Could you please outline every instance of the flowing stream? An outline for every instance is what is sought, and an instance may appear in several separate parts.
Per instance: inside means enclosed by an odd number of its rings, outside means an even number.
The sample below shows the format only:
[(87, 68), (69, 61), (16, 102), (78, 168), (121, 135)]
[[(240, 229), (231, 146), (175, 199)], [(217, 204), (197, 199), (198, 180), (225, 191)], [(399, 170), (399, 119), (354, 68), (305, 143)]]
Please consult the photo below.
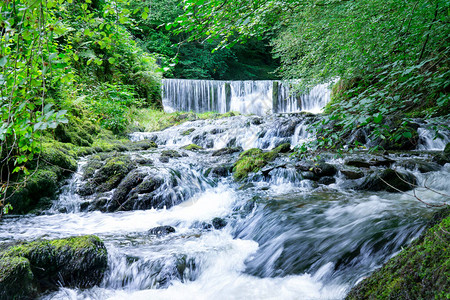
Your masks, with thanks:
[[(52, 209), (41, 215), (8, 216), (0, 222), (0, 241), (7, 241), (59, 238), (77, 235), (94, 234), (102, 237), (108, 250), (108, 271), (100, 286), (85, 290), (63, 288), (41, 297), (44, 299), (318, 299), (342, 299), (353, 285), (379, 267), (419, 235), (434, 212), (412, 197), (397, 193), (356, 191), (347, 187), (349, 183), (339, 171), (334, 177), (335, 182), (327, 185), (314, 182), (303, 177), (297, 172), (288, 155), (282, 155), (270, 164), (274, 168), (253, 174), (244, 184), (235, 182), (229, 172), (214, 173), (217, 167), (228, 166), (236, 160), (239, 153), (213, 155), (218, 148), (233, 147), (271, 149), (287, 141), (294, 145), (313, 137), (304, 129), (316, 116), (299, 114), (261, 116), (237, 116), (225, 119), (192, 121), (157, 133), (136, 133), (131, 136), (132, 140), (153, 139), (159, 148), (127, 153), (134, 159), (144, 159), (153, 163), (138, 166), (139, 171), (150, 176), (157, 174), (166, 182), (155, 192), (168, 201), (165, 208), (116, 212), (85, 211), (83, 204), (94, 201), (93, 196), (81, 196), (77, 191), (83, 183), (82, 171), (87, 162), (86, 158), (79, 161), (79, 170), (62, 189), (60, 197), (54, 201)], [(425, 183), (433, 189), (450, 194), (449, 178), (450, 168), (448, 164), (438, 170), (426, 173), (413, 170), (420, 187)], [(442, 196), (427, 189), (416, 188), (417, 195), (431, 203), (442, 201)], [(417, 151), (406, 157), (400, 154), (391, 156), (399, 164), (404, 160), (428, 158), (429, 153)], [(172, 226), (176, 232), (163, 236), (154, 236), (148, 231), (156, 226)], [(176, 150), (184, 155), (165, 161), (160, 159), (162, 150)], [(196, 152), (179, 149), (194, 142), (206, 149)], [(329, 156), (327, 160), (329, 164), (340, 165), (344, 160)], [(223, 228), (214, 224), (214, 218), (220, 218)], [(102, 196), (111, 197), (111, 192)]]

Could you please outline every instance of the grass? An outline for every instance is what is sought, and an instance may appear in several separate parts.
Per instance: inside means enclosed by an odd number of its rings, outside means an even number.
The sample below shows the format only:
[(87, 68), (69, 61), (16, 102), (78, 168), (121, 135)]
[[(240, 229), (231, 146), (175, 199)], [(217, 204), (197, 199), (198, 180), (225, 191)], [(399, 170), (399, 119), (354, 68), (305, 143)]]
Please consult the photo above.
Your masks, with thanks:
[(132, 121), (132, 126), (136, 126), (148, 132), (159, 131), (163, 130), (169, 127), (176, 126), (188, 121), (192, 121), (202, 119), (219, 119), (238, 115), (240, 113), (234, 112), (230, 112), (222, 114), (215, 112), (196, 113), (192, 112), (181, 112), (167, 113), (163, 111), (159, 110), (151, 109), (131, 109), (129, 114)]

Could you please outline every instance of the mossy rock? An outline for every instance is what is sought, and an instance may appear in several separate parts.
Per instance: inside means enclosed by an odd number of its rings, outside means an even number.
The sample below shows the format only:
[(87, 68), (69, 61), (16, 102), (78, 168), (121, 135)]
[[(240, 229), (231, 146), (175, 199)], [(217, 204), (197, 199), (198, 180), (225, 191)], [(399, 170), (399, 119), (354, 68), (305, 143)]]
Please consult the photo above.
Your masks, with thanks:
[(116, 187), (125, 176), (132, 170), (137, 166), (133, 163), (130, 157), (125, 155), (121, 155), (121, 156), (109, 158), (103, 166), (96, 172), (92, 181), (98, 186), (97, 191), (102, 192), (111, 190)]
[[(102, 280), (105, 271), (107, 267), (107, 251), (102, 241), (97, 236), (80, 236), (54, 240), (41, 240), (12, 246), (0, 253), (1, 262), (9, 262), (11, 259), (19, 261), (11, 266), (21, 265), (18, 280), (24, 277), (27, 282), (34, 280), (37, 285), (39, 292), (58, 289), (62, 283), (64, 287), (75, 287), (88, 288), (99, 284)], [(32, 274), (30, 275), (27, 269), (27, 260)], [(29, 290), (34, 291), (30, 286)]]
[(9, 203), (12, 205), (14, 214), (21, 214), (29, 212), (31, 210), (35, 209), (40, 199), (44, 197), (54, 198), (58, 189), (58, 177), (55, 171), (48, 169), (39, 169), (27, 178), (25, 184), (16, 190), (9, 200)]
[(248, 177), (248, 173), (256, 172), (273, 160), (278, 156), (278, 149), (272, 150), (274, 151), (264, 152), (260, 149), (256, 148), (252, 148), (241, 153), (238, 159), (233, 166), (233, 175), (234, 179), (240, 181)]
[(92, 122), (86, 118), (83, 118), (83, 116), (80, 118), (73, 116), (69, 116), (69, 123), (60, 125), (54, 130), (56, 140), (65, 143), (70, 143), (77, 146), (91, 146), (94, 140), (94, 136), (100, 132), (100, 127)]
[(37, 297), (37, 288), (34, 276), (31, 270), (30, 262), (27, 258), (14, 256), (12, 257), (1, 257), (0, 262), (0, 299), (29, 299)]
[(184, 156), (178, 152), (174, 150), (163, 150), (161, 153), (161, 157), (174, 158), (178, 158)]
[(195, 132), (195, 128), (192, 128), (188, 129), (182, 132), (181, 134), (182, 136), (186, 136), (190, 135), (194, 130)]
[(42, 163), (47, 165), (59, 167), (60, 171), (62, 175), (67, 175), (71, 174), (77, 170), (77, 163), (74, 155), (70, 155), (67, 150), (54, 144), (49, 143), (44, 145), (41, 154), (41, 159)]
[(448, 209), (445, 217), (441, 222), (430, 229), (407, 248), (391, 259), (381, 268), (352, 288), (346, 299), (350, 300), (357, 299), (450, 299), (450, 258), (449, 253), (450, 233), (450, 218)]
[(158, 147), (156, 143), (153, 141), (146, 139), (143, 140), (130, 142), (128, 146), (129, 150), (134, 151), (142, 150), (146, 150)]
[(190, 144), (182, 147), (181, 148), (185, 150), (194, 151), (203, 150), (203, 147), (199, 146), (195, 144)]

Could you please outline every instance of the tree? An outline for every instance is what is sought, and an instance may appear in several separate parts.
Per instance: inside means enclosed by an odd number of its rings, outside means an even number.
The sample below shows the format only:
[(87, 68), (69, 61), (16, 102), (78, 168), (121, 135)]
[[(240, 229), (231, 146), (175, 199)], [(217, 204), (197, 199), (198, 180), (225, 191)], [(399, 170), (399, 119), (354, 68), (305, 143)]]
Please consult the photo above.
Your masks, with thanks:
[(241, 0), (237, 1), (217, 0), (185, 0), (184, 13), (166, 27), (178, 32), (191, 32), (191, 38), (207, 40), (220, 39), (219, 47), (228, 47), (252, 37), (267, 37), (271, 39), (275, 56), (281, 60), (280, 72), (285, 79), (300, 79), (304, 89), (318, 83), (333, 82), (339, 78), (341, 82), (334, 89), (332, 102), (328, 107), (328, 115), (323, 122), (315, 124), (323, 138), (321, 147), (342, 146), (342, 137), (355, 127), (369, 127), (375, 138), (396, 140), (409, 137), (410, 131), (387, 127), (383, 119), (386, 115), (401, 119), (400, 124), (408, 123), (408, 117), (422, 116), (428, 118), (442, 116), (447, 119), (450, 112), (450, 68), (450, 27), (450, 0), (364, 0), (360, 1), (342, 0), (306, 0), (302, 1), (282, 0)]

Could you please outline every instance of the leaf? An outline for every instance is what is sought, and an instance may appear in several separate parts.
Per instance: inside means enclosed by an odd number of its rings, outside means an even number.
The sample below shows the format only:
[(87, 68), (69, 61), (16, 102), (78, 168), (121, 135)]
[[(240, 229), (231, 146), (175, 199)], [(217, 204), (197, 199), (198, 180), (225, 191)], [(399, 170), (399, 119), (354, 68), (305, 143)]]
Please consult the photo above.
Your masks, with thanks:
[(144, 11), (141, 16), (142, 16), (142, 19), (146, 20), (148, 18), (149, 14), (148, 13)]
[(403, 135), (405, 138), (412, 138), (412, 133), (410, 132), (404, 132)]
[(1, 58), (0, 59), (0, 67), (4, 67), (6, 65), (7, 61), (7, 57), (3, 57)]
[(377, 124), (381, 123), (382, 119), (383, 119), (383, 115), (380, 113), (378, 113), (374, 118), (374, 122)]
[(110, 64), (114, 64), (115, 62), (115, 58), (111, 57), (108, 59), (108, 61)]

